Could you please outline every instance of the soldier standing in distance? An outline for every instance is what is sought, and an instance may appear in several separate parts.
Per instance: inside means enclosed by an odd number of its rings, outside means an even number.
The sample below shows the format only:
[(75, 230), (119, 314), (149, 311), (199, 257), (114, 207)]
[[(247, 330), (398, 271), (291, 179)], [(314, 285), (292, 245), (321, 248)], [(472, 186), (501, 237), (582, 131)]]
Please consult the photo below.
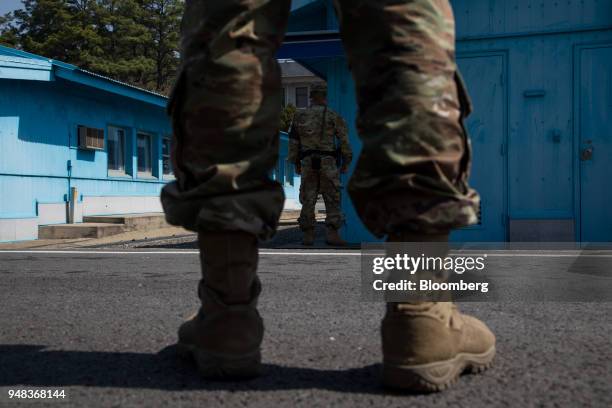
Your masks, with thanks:
[[(315, 212), (315, 207), (319, 193), (323, 196), (326, 209), (326, 244), (337, 246), (343, 246), (347, 244), (339, 235), (338, 231), (343, 224), (344, 220), (341, 208), (341, 196), (340, 173), (346, 173), (352, 159), (352, 153), (348, 139), (347, 127), (343, 118), (327, 106), (327, 90), (325, 84), (314, 84), (310, 89), (311, 106), (295, 113), (289, 137), (288, 161), (295, 165), (296, 173), (301, 175), (300, 194), (301, 212), (298, 221), (304, 235), (302, 244), (310, 246), (314, 244), (316, 223)], [(342, 162), (338, 170), (338, 161)], [(339, 149), (335, 148), (338, 143)]]
[[(280, 69), (275, 57), (287, 26), (291, 0), (188, 0), (182, 24), (182, 66), (168, 106), (174, 129), (173, 165), (177, 179), (163, 188), (161, 198), (168, 222), (198, 232), (203, 277), (197, 290), (202, 304), (198, 312), (179, 327), (178, 352), (194, 357), (204, 378), (246, 378), (258, 375), (261, 369), (261, 345), (264, 327), (256, 306), (261, 287), (257, 274), (258, 239), (267, 239), (275, 233), (285, 197), (281, 185), (268, 177), (278, 158), (281, 96)], [(480, 196), (468, 186), (471, 148), (462, 121), (470, 112), (469, 100), (458, 73), (455, 58), (455, 30), (453, 13), (448, 0), (335, 0), (341, 34), (356, 87), (359, 114), (357, 124), (363, 148), (347, 188), (358, 215), (371, 232), (392, 242), (447, 241), (451, 230), (476, 223)], [(415, 303), (388, 303), (382, 325), (383, 383), (387, 386), (416, 391), (440, 391), (451, 385), (463, 371), (479, 372), (489, 366), (495, 354), (495, 337), (483, 322), (459, 312), (450, 302), (423, 302)]]

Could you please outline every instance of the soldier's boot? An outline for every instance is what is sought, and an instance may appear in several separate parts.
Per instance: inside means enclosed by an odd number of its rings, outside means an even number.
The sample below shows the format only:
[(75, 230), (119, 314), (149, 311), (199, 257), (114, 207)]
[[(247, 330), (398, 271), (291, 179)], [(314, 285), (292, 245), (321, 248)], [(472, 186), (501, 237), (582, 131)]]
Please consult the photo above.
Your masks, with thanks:
[(389, 387), (420, 392), (430, 392), (441, 391), (453, 384), (464, 371), (475, 373), (483, 371), (490, 366), (495, 354), (495, 337), (485, 324), (472, 316), (461, 314), (452, 302), (424, 302), (415, 304), (403, 303), (387, 303), (387, 311), (382, 323), (382, 340), (384, 361), (383, 366), (383, 384)]
[[(415, 302), (413, 303), (387, 303), (387, 310), (381, 326), (383, 357), (383, 384), (388, 387), (420, 392), (431, 392), (442, 391), (454, 383), (463, 372), (479, 373), (490, 366), (495, 355), (495, 336), (483, 322), (471, 316), (462, 314), (452, 302)], [(390, 237), (390, 241), (446, 241), (448, 236), (413, 237), (409, 233), (402, 236)]]
[(338, 230), (335, 228), (327, 226), (326, 238), (326, 242), (328, 245), (335, 246), (344, 246), (348, 245), (348, 243), (340, 237)]
[(220, 232), (218, 233), (199, 233), (199, 242), (202, 267), (202, 277), (198, 289), (201, 305), (200, 309), (193, 317), (182, 324), (178, 332), (178, 351), (181, 356), (193, 358), (201, 375), (208, 379), (246, 379), (260, 375), (261, 359), (260, 347), (264, 332), (263, 322), (256, 308), (256, 302), (262, 288), (256, 274), (258, 253), (257, 238), (253, 235), (241, 232)]
[(313, 228), (303, 229), (303, 245), (307, 246), (311, 246), (314, 245), (315, 237), (315, 229)]

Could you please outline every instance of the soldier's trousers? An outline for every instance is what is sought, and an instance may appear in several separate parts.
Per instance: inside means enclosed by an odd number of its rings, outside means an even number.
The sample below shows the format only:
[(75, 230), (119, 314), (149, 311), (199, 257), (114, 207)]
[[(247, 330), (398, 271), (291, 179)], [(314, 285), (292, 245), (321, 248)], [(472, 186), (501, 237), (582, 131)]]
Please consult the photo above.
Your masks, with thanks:
[(321, 194), (325, 203), (326, 215), (325, 223), (328, 228), (339, 229), (343, 223), (343, 215), (341, 210), (340, 193), (340, 177), (335, 158), (330, 156), (321, 157), (319, 169), (313, 169), (312, 156), (304, 158), (301, 163), (302, 172), (301, 175), (299, 200), (302, 206), (298, 222), (302, 231), (312, 229), (316, 226), (315, 209), (318, 195)]
[[(470, 161), (469, 142), (461, 121), (468, 112), (468, 100), (457, 74), (454, 51), (454, 21), (448, 0), (338, 0), (336, 4), (349, 65), (355, 81), (359, 112), (357, 124), (363, 147), (349, 184), (349, 192), (356, 210), (367, 227), (378, 236), (403, 230), (427, 233), (442, 233), (476, 222), (479, 197), (467, 184)], [(188, 0), (182, 26), (182, 68), (169, 104), (174, 126), (173, 164), (177, 179), (162, 190), (162, 202), (169, 222), (194, 230), (241, 230), (255, 234), (264, 239), (270, 237), (276, 229), (284, 198), (282, 186), (268, 177), (278, 157), (278, 132), (281, 101), (280, 72), (275, 56), (284, 36), (290, 8), (290, 0)]]

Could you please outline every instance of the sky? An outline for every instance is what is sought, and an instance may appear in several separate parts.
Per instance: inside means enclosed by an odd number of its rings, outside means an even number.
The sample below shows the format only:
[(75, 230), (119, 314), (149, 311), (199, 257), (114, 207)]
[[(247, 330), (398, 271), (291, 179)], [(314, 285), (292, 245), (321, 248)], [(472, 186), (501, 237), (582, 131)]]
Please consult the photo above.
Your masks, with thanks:
[(22, 4), (20, 0), (0, 0), (0, 15), (4, 15), (6, 13), (14, 10), (15, 9), (20, 8)]

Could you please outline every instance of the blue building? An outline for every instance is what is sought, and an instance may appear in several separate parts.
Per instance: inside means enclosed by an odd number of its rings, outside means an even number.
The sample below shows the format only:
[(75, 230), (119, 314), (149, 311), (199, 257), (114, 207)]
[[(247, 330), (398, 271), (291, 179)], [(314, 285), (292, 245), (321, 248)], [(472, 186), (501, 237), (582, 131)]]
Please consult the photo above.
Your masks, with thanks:
[[(612, 241), (612, 188), (612, 121), (608, 118), (612, 107), (612, 2), (594, 0), (568, 1), (546, 0), (452, 0), (457, 22), (457, 59), (476, 107), (467, 124), (472, 137), (474, 156), (471, 181), (483, 198), (479, 224), (454, 233), (454, 239), (470, 241)], [(78, 69), (74, 66), (0, 46), (0, 241), (36, 238), (38, 225), (66, 222), (66, 204), (74, 186), (78, 193), (74, 219), (78, 222), (85, 215), (94, 215), (161, 211), (158, 195), (163, 184), (172, 178), (168, 161), (170, 127), (164, 111), (165, 97)], [(330, 105), (346, 118), (355, 152), (361, 148), (354, 124), (356, 111), (354, 88), (339, 36), (331, 0), (294, 0), (288, 35), (278, 57), (297, 60), (328, 83)], [(281, 157), (273, 176), (284, 184), (289, 207), (297, 207), (299, 180), (286, 160), (286, 135), (281, 135)], [(348, 220), (341, 233), (353, 242), (374, 240), (359, 220), (345, 193), (342, 204)]]
[[(475, 108), (467, 124), (472, 137), (474, 156), (471, 181), (482, 195), (480, 224), (455, 232), (454, 239), (472, 241), (612, 241), (612, 119), (612, 2), (592, 0), (573, 1), (539, 0), (486, 1), (482, 0), (452, 0), (457, 23), (457, 51), (458, 63), (467, 83)], [(279, 57), (295, 59), (328, 82), (330, 106), (342, 114), (350, 126), (350, 140), (358, 152), (360, 144), (354, 125), (356, 110), (354, 88), (338, 33), (338, 24), (330, 0), (295, 0), (288, 35)], [(345, 193), (342, 204), (348, 220), (342, 234), (354, 241), (367, 241), (373, 239), (358, 219)]]
[(284, 132), (280, 132), (279, 155), (279, 159), (277, 165), (272, 174), (272, 178), (280, 182), (283, 186), (285, 194), (284, 210), (297, 210), (301, 208), (299, 200), (300, 176), (296, 175), (294, 167), (287, 159), (288, 149), (288, 134)]
[[(75, 66), (10, 48), (0, 46), (0, 242), (33, 239), (37, 239), (39, 225), (62, 224), (69, 220), (73, 208), (73, 222), (82, 222), (83, 216), (161, 212), (159, 193), (163, 185), (173, 178), (169, 155), (170, 151), (171, 129), (165, 110), (167, 100), (164, 96), (82, 70)], [(299, 177), (295, 177), (292, 167), (286, 164), (287, 134), (281, 134), (281, 158), (272, 176), (285, 186), (288, 208), (298, 208)], [(70, 192), (76, 189), (76, 197)]]
[(161, 211), (159, 192), (163, 184), (172, 178), (169, 155), (171, 129), (165, 113), (166, 97), (82, 70), (74, 66), (5, 47), (0, 47), (0, 241), (24, 240), (38, 238), (38, 225), (67, 223), (67, 205), (72, 187), (77, 190), (74, 221), (79, 222), (84, 215), (133, 213)]

